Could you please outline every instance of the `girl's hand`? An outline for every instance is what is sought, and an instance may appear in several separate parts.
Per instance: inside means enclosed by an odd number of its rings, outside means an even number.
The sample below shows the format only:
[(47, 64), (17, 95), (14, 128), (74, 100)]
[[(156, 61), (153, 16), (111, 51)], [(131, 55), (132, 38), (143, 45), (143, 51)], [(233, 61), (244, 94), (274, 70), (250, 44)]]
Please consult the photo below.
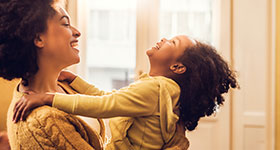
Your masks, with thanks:
[(59, 76), (58, 79), (60, 81), (66, 81), (69, 85), (77, 76), (76, 75), (69, 71), (61, 71)]
[(25, 120), (25, 119), (32, 110), (40, 106), (47, 105), (51, 106), (53, 100), (54, 94), (37, 94), (33, 92), (29, 91), (24, 93), (27, 95), (22, 96), (20, 100), (16, 103), (13, 112), (14, 112), (13, 116), (13, 120), (15, 123), (19, 121), (20, 120)]

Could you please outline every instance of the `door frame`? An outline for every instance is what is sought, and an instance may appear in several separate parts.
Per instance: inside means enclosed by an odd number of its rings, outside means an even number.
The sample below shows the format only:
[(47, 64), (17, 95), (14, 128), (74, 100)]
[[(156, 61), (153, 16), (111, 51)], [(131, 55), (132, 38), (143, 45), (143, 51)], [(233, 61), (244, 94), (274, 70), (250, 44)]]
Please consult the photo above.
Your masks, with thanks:
[(275, 142), (275, 150), (280, 150), (280, 18), (280, 1), (278, 0), (276, 0), (276, 9), (275, 7), (276, 11), (274, 19), (275, 18), (276, 20), (276, 40), (275, 44), (276, 54), (276, 90), (276, 111), (275, 116), (276, 124), (275, 122), (276, 129)]

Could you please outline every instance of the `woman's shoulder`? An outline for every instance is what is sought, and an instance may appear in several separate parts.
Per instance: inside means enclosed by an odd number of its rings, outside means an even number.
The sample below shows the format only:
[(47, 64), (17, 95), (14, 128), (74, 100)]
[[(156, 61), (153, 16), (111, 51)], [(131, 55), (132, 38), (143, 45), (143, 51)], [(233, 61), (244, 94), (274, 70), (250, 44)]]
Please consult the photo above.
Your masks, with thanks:
[[(10, 142), (14, 143), (15, 145), (19, 144), (22, 146), (34, 145), (32, 146), (41, 145), (45, 145), (47, 147), (53, 147), (53, 145), (66, 145), (66, 147), (87, 147), (84, 149), (91, 149), (91, 146), (102, 147), (102, 141), (97, 133), (90, 128), (85, 122), (76, 116), (72, 115), (49, 106), (44, 106), (36, 108), (32, 111), (24, 121), (19, 121), (18, 123), (8, 122), (8, 133), (11, 137)], [(11, 104), (8, 114), (10, 121), (13, 113), (12, 109), (18, 99), (19, 100), (21, 93), (15, 93), (13, 101)], [(25, 143), (30, 143), (26, 145)]]
[(64, 112), (52, 107), (48, 106), (41, 106), (41, 107), (34, 109), (29, 115), (26, 119), (26, 122), (33, 122), (33, 118), (34, 119), (40, 122), (43, 121), (47, 121), (49, 119), (53, 120), (54, 119), (64, 119), (71, 116), (70, 115), (70, 114)]
[[(33, 118), (36, 118), (38, 120), (45, 118), (50, 118), (48, 117), (55, 118), (56, 118), (68, 116), (71, 114), (68, 114), (55, 108), (48, 106), (42, 106), (37, 108), (32, 111), (31, 112), (26, 119), (26, 122), (29, 122), (27, 121)], [(14, 91), (12, 102), (11, 102), (9, 110), (12, 110), (16, 103), (24, 94), (20, 92)]]
[(74, 118), (76, 117), (72, 115), (64, 112), (52, 107), (48, 106), (42, 106), (35, 109), (31, 111), (27, 118), (23, 121), (21, 121), (17, 123), (16, 124), (11, 121), (12, 119), (13, 113), (13, 109), (16, 103), (23, 95), (23, 93), (17, 91), (17, 89), (15, 89), (11, 103), (9, 107), (7, 120), (7, 126), (13, 128), (30, 127), (35, 127), (39, 129), (48, 128), (52, 126), (56, 126), (56, 124), (59, 120), (63, 120), (65, 124), (67, 122), (67, 118)]

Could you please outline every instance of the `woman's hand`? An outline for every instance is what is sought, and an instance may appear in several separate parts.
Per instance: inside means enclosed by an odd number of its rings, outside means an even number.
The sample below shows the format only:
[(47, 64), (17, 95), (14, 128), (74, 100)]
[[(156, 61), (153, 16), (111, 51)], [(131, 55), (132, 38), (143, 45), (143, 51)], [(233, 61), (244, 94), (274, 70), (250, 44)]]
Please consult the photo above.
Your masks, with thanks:
[(47, 105), (51, 106), (53, 101), (54, 94), (49, 94), (51, 93), (45, 94), (37, 94), (33, 92), (29, 91), (24, 93), (26, 94), (22, 96), (20, 100), (16, 103), (14, 109), (13, 108), (14, 113), (13, 116), (13, 120), (15, 123), (19, 121), (20, 120), (25, 120), (25, 119), (30, 112), (34, 109), (40, 106)]
[(76, 75), (69, 71), (61, 71), (59, 76), (58, 79), (60, 81), (66, 81), (69, 85), (72, 81), (73, 83), (73, 81), (77, 76)]

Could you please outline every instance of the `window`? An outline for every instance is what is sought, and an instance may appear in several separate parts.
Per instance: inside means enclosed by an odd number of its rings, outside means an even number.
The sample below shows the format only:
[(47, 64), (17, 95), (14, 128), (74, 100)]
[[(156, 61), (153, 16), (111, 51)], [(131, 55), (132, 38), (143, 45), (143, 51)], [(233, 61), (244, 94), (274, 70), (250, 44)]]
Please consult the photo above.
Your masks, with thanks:
[[(170, 38), (173, 36), (180, 34), (185, 34), (195, 38), (209, 42), (213, 42), (212, 23), (212, 0), (159, 0), (155, 1), (133, 0), (91, 0), (87, 2), (86, 7), (88, 14), (83, 16), (87, 16), (88, 20), (86, 22), (87, 31), (86, 62), (87, 75), (88, 81), (95, 84), (99, 88), (107, 91), (125, 86), (133, 81), (136, 63), (144, 63), (142, 62), (137, 62), (136, 58), (142, 57), (146, 57), (143, 47), (140, 49), (136, 47), (136, 40), (137, 34), (136, 27), (138, 22), (136, 17), (142, 15), (141, 13), (137, 14), (137, 4), (144, 3), (144, 11), (149, 11), (147, 9), (156, 9), (151, 13), (158, 13), (158, 15), (149, 15), (145, 17), (160, 17), (146, 19), (155, 21), (159, 20), (156, 27), (157, 31), (151, 30), (147, 32), (148, 36), (143, 39), (151, 40), (151, 36), (157, 37), (157, 41), (163, 37)], [(150, 44), (144, 48), (148, 48), (151, 44)], [(143, 56), (136, 56), (136, 54), (139, 54)], [(149, 23), (141, 22), (146, 25)], [(152, 34), (159, 34), (155, 36)], [(136, 51), (142, 51), (140, 52), (136, 53)]]
[(212, 41), (212, 11), (213, 5), (212, 7), (213, 0), (160, 0), (160, 37), (169, 37), (174, 36), (180, 34), (184, 34), (194, 38), (210, 42)]
[[(230, 0), (217, 0), (82, 0), (72, 0), (68, 2), (76, 2), (78, 8), (77, 12), (73, 16), (77, 15), (82, 21), (77, 21), (78, 29), (87, 29), (84, 33), (88, 36), (81, 41), (87, 44), (81, 44), (82, 50), (81, 60), (80, 67), (85, 69), (80, 69), (77, 73), (84, 75), (84, 70), (87, 72), (87, 80), (102, 90), (109, 91), (113, 89), (118, 89), (127, 85), (133, 81), (135, 72), (137, 74), (142, 71), (148, 71), (149, 63), (145, 51), (152, 46), (163, 37), (170, 38), (179, 34), (184, 34), (197, 39), (212, 43), (219, 43), (215, 45), (227, 53), (231, 50), (229, 49), (230, 21)], [(227, 132), (218, 132), (213, 134), (209, 132), (214, 124), (224, 124), (227, 120), (222, 121), (210, 121), (205, 130), (201, 130), (192, 134), (188, 134), (188, 138), (194, 139), (190, 149), (204, 149), (211, 146), (211, 143), (202, 145), (198, 142), (205, 136), (205, 132), (210, 137), (222, 137), (229, 140)], [(78, 4), (87, 2), (87, 4), (80, 5)], [(111, 131), (107, 127), (106, 131)], [(110, 132), (106, 134), (110, 137)]]
[(88, 28), (87, 49), (86, 53), (87, 61), (87, 76), (89, 81), (94, 84), (101, 89), (108, 91), (112, 89), (119, 89), (119, 88), (129, 84), (132, 81), (136, 60), (136, 0), (90, 0), (87, 5), (89, 14), (89, 18), (87, 28)]

